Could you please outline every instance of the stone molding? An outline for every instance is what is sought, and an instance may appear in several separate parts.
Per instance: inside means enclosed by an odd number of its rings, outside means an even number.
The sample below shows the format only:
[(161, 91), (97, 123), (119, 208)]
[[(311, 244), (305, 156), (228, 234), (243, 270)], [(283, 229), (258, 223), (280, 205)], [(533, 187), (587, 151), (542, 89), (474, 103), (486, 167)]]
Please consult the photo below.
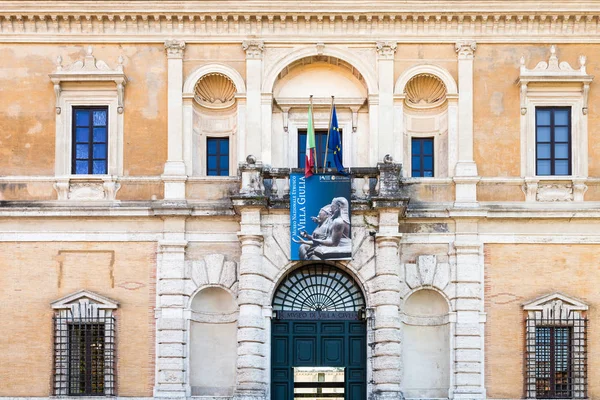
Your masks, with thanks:
[(242, 42), (242, 48), (246, 53), (247, 59), (262, 59), (264, 48), (264, 42), (260, 40), (246, 40)]
[(455, 49), (458, 54), (458, 59), (472, 59), (477, 46), (476, 42), (472, 40), (463, 40), (465, 41), (460, 41), (455, 44)]
[[(42, 10), (34, 1), (7, 1), (2, 4), (5, 13), (0, 20), (0, 34), (25, 40), (22, 36), (37, 35), (59, 37), (77, 34), (109, 37), (139, 35), (148, 38), (174, 34), (196, 40), (219, 37), (246, 37), (250, 35), (260, 35), (264, 37), (296, 37), (300, 34), (338, 35), (355, 36), (358, 41), (366, 41), (364, 33), (369, 32), (367, 37), (378, 36), (396, 37), (399, 33), (403, 40), (428, 41), (430, 36), (468, 37), (510, 41), (530, 41), (532, 37), (540, 38), (563, 36), (565, 41), (572, 41), (573, 35), (583, 39), (600, 38), (600, 21), (598, 5), (592, 2), (548, 3), (545, 10), (539, 10), (539, 4), (532, 3), (500, 6), (496, 3), (489, 6), (471, 2), (429, 2), (425, 5), (418, 2), (399, 2), (390, 4), (385, 12), (370, 10), (352, 3), (336, 4), (333, 10), (326, 3), (322, 5), (300, 1), (279, 10), (269, 3), (270, 14), (264, 15), (265, 5), (260, 1), (244, 4), (243, 10), (227, 4), (207, 5), (197, 1), (186, 2), (186, 12), (170, 12), (160, 2), (149, 1), (138, 4), (118, 4), (119, 12), (115, 14), (116, 2), (109, 1), (95, 6), (93, 14), (86, 5), (72, 5), (68, 12), (58, 5), (45, 6)], [(453, 16), (439, 11), (449, 7), (454, 11)], [(306, 9), (316, 10), (313, 14), (305, 14)]]
[(560, 62), (556, 54), (556, 46), (552, 45), (550, 49), (550, 56), (547, 62), (541, 60), (533, 69), (528, 69), (525, 64), (525, 58), (523, 55), (520, 60), (520, 74), (518, 82), (520, 86), (520, 93), (521, 115), (527, 114), (527, 107), (528, 85), (531, 83), (539, 83), (547, 85), (556, 85), (560, 83), (578, 83), (582, 85), (582, 96), (583, 100), (582, 109), (582, 114), (587, 115), (588, 111), (588, 101), (590, 85), (594, 77), (587, 74), (586, 67), (587, 58), (583, 55), (579, 56), (579, 68), (574, 68), (566, 61)]
[(523, 304), (523, 310), (528, 312), (531, 315), (536, 312), (541, 312), (541, 318), (547, 320), (563, 318), (566, 319), (571, 312), (575, 312), (578, 316), (589, 309), (588, 305), (581, 301), (558, 292), (556, 292), (551, 294), (543, 296)]
[(379, 58), (380, 59), (394, 60), (393, 59), (397, 49), (397, 43), (392, 41), (379, 41), (376, 44), (377, 53)]
[(224, 288), (231, 293), (234, 298), (237, 296), (238, 267), (236, 261), (226, 261), (224, 254), (210, 254), (199, 260), (187, 261), (185, 266), (188, 271), (185, 275), (190, 277), (192, 284), (188, 291), (190, 296), (190, 301), (193, 299), (195, 294), (207, 287), (219, 287)]
[(106, 62), (96, 59), (93, 55), (93, 50), (92, 46), (88, 46), (85, 58), (67, 66), (62, 66), (62, 57), (59, 55), (56, 60), (56, 71), (48, 75), (53, 83), (56, 99), (56, 113), (61, 114), (61, 95), (63, 90), (62, 85), (63, 82), (112, 82), (116, 83), (116, 87), (118, 102), (117, 113), (122, 114), (124, 110), (124, 87), (127, 82), (127, 78), (123, 71), (124, 57), (118, 56), (118, 65), (112, 70)]
[(164, 42), (164, 46), (167, 53), (167, 58), (174, 58), (178, 59), (183, 58), (185, 47), (186, 45), (184, 41), (176, 40), (168, 40)]

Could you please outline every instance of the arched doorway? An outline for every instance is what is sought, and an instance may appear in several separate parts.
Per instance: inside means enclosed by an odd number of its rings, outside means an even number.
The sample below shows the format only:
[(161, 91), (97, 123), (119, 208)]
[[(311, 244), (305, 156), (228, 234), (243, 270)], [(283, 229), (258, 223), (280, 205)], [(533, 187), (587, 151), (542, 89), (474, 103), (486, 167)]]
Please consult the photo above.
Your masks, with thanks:
[(271, 400), (292, 400), (298, 397), (306, 399), (366, 400), (366, 340), (365, 303), (363, 293), (355, 280), (347, 273), (335, 267), (324, 264), (311, 264), (297, 269), (288, 274), (276, 290), (273, 300), (273, 308), (276, 314), (271, 326)]

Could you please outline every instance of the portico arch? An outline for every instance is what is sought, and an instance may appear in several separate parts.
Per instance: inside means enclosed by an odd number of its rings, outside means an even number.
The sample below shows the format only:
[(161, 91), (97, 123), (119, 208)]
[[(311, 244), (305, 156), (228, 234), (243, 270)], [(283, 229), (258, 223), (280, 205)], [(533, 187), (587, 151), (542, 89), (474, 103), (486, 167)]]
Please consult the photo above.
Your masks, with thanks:
[(284, 275), (274, 292), (272, 303), (275, 312), (271, 327), (271, 400), (293, 400), (298, 393), (314, 393), (316, 397), (323, 397), (327, 394), (337, 393), (339, 397), (361, 400), (366, 400), (367, 388), (367, 326), (365, 318), (365, 299), (361, 288), (357, 283), (353, 276), (331, 264), (319, 263), (305, 263)]
[(262, 93), (272, 93), (274, 85), (280, 74), (287, 66), (301, 59), (316, 56), (330, 56), (345, 61), (354, 67), (364, 79), (368, 90), (369, 95), (378, 94), (378, 86), (376, 77), (373, 68), (364, 63), (360, 58), (348, 50), (333, 46), (325, 46), (317, 48), (317, 46), (308, 46), (295, 50), (278, 61), (266, 72), (262, 88)]

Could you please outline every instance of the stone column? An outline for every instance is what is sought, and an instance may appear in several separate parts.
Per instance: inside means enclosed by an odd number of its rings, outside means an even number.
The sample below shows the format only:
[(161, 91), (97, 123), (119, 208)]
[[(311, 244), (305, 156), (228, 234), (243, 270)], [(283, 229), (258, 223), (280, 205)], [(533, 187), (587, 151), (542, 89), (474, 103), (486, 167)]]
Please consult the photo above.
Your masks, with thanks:
[(454, 399), (467, 399), (486, 398), (484, 383), (484, 355), (483, 351), (485, 319), (483, 297), (483, 260), (482, 247), (478, 237), (478, 224), (477, 219), (459, 215), (454, 215), (456, 223), (456, 238), (454, 244), (456, 267), (453, 279), (456, 283), (456, 292), (453, 301), (455, 305), (456, 317), (454, 344)]
[(377, 160), (382, 160), (385, 155), (393, 153), (394, 145), (394, 109), (394, 58), (397, 46), (397, 42), (389, 42), (377, 42), (377, 58), (379, 86), (379, 93), (378, 144), (378, 155)]
[(473, 158), (473, 61), (476, 44), (474, 41), (461, 41), (456, 44), (456, 50), (458, 54), (458, 89), (459, 93), (458, 106), (458, 160), (456, 167), (454, 180), (456, 187), (455, 207), (477, 207), (477, 203), (476, 186), (479, 179), (476, 165)]
[(154, 392), (154, 397), (167, 397), (172, 398), (183, 397), (191, 395), (189, 385), (185, 380), (186, 362), (185, 342), (187, 335), (184, 310), (188, 303), (189, 297), (186, 292), (185, 255), (185, 249), (187, 245), (185, 238), (185, 217), (179, 216), (164, 216), (164, 238), (158, 243), (157, 258), (157, 293), (156, 316), (157, 322), (156, 353), (156, 372)]
[(260, 183), (261, 164), (256, 164), (253, 157), (249, 155), (247, 164), (241, 166), (242, 176), (242, 187), (240, 191), (240, 196), (233, 198), (234, 206), (241, 219), (238, 235), (241, 245), (241, 253), (239, 266), (238, 299), (239, 309), (238, 332), (237, 378), (234, 399), (239, 400), (265, 400), (267, 391), (267, 369), (268, 365), (266, 344), (267, 340), (267, 332), (263, 310), (263, 306), (268, 300), (268, 280), (262, 275), (263, 235), (261, 229), (261, 211), (266, 205), (263, 187)]
[(185, 42), (176, 40), (167, 40), (164, 45), (167, 52), (168, 64), (168, 157), (162, 177), (164, 184), (164, 198), (171, 200), (185, 200), (185, 194), (186, 168), (183, 156), (183, 99), (182, 95), (183, 87), (183, 58), (185, 46)]
[(244, 155), (252, 154), (258, 156), (262, 160), (263, 155), (268, 154), (270, 156), (270, 140), (266, 144), (265, 136), (268, 134), (270, 139), (270, 132), (263, 133), (262, 126), (262, 63), (264, 46), (264, 42), (257, 40), (247, 40), (242, 43), (242, 47), (246, 54), (246, 83), (247, 87), (246, 100), (246, 135)]
[(398, 197), (399, 181), (401, 170), (400, 164), (393, 164), (391, 159), (387, 158), (385, 163), (378, 165), (380, 172), (380, 190), (379, 195), (373, 199), (373, 204), (379, 215), (379, 225), (376, 237), (376, 275), (371, 284), (371, 305), (375, 310), (374, 333), (373, 368), (373, 392), (375, 400), (400, 399), (404, 398), (400, 389), (402, 372), (401, 367), (401, 343), (399, 310), (400, 290), (401, 285), (400, 270), (399, 243), (401, 236), (399, 232), (399, 216), (404, 213), (406, 202)]

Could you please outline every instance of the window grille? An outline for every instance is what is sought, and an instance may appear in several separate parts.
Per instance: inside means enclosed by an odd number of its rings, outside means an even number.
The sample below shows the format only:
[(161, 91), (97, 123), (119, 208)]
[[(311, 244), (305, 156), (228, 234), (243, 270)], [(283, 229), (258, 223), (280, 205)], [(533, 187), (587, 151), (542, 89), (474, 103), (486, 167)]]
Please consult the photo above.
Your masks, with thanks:
[(572, 399), (587, 398), (587, 342), (586, 333), (587, 319), (579, 313), (562, 309), (554, 313), (530, 312), (526, 322), (526, 398), (550, 399), (548, 398), (565, 398)]
[(54, 395), (83, 396), (112, 396), (116, 395), (115, 372), (115, 348), (115, 319), (113, 315), (95, 307), (82, 307), (76, 307), (76, 312), (70, 309), (63, 310), (54, 316), (54, 330), (55, 334), (54, 343)]

